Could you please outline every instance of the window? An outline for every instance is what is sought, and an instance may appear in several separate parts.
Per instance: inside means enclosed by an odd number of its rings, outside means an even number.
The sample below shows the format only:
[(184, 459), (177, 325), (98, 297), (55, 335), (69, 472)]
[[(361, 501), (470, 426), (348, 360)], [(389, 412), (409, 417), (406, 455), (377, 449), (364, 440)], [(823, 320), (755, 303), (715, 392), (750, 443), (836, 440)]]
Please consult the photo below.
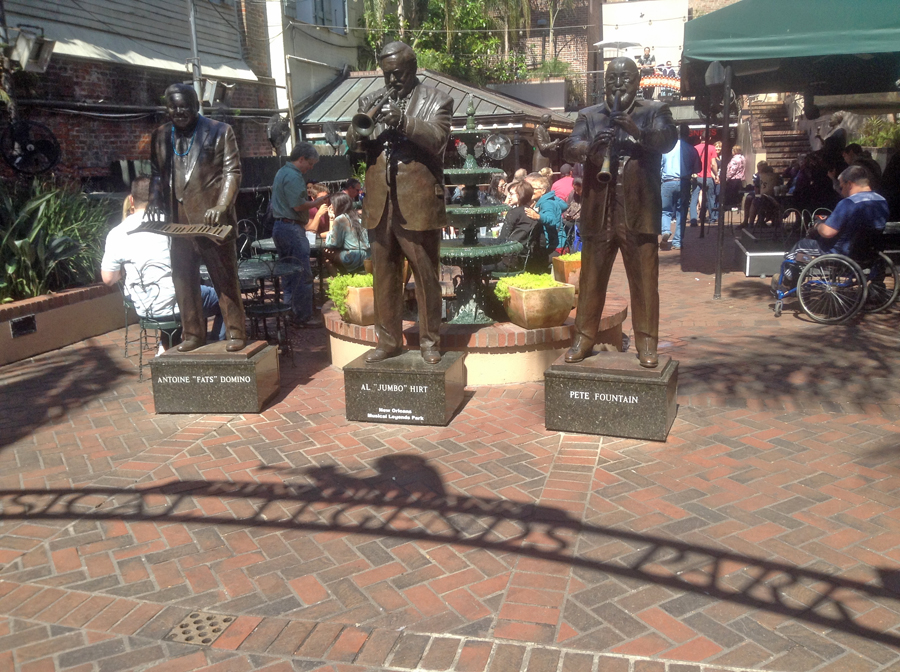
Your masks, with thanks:
[(346, 34), (346, 0), (286, 0), (286, 14), (300, 21), (314, 25), (327, 26), (333, 31), (342, 34)]

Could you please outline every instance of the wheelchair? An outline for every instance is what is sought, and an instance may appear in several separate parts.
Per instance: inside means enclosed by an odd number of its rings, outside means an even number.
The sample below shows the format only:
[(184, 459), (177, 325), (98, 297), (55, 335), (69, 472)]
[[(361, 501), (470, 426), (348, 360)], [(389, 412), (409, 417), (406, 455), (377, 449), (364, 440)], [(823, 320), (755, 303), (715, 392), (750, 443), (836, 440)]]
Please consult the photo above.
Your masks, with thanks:
[(796, 295), (802, 310), (813, 320), (823, 324), (840, 324), (849, 320), (860, 312), (877, 313), (887, 310), (896, 302), (900, 291), (900, 275), (897, 268), (889, 257), (882, 252), (862, 264), (847, 256), (839, 254), (816, 254), (799, 249), (795, 259), (785, 259), (782, 263), (779, 275), (773, 278), (772, 290), (776, 300), (774, 309), (775, 317), (780, 317), (785, 299)]

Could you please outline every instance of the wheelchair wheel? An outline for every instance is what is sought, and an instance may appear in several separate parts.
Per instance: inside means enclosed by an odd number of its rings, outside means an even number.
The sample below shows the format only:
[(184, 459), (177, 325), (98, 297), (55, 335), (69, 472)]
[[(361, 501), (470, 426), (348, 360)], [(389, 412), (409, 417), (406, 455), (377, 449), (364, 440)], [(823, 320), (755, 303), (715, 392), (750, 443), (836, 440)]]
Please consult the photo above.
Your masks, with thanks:
[(877, 313), (886, 310), (895, 303), (900, 293), (900, 273), (895, 265), (888, 256), (880, 252), (878, 258), (868, 272), (868, 280), (867, 295), (863, 311), (870, 313)]
[(800, 274), (797, 293), (801, 307), (814, 321), (826, 324), (840, 324), (852, 318), (862, 307), (865, 302), (867, 291), (865, 277), (859, 266), (851, 259), (842, 255), (830, 254), (818, 257), (810, 262)]

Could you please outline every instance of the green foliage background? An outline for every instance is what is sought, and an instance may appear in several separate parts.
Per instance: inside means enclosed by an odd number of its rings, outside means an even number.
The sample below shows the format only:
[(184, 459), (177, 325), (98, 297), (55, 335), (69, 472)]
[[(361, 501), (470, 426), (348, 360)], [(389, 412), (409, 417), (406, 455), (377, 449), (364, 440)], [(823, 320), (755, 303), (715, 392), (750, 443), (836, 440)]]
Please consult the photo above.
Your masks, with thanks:
[(50, 292), (96, 282), (105, 240), (110, 205), (106, 202), (92, 200), (74, 186), (36, 179), (30, 184), (0, 184), (0, 303), (29, 298)]

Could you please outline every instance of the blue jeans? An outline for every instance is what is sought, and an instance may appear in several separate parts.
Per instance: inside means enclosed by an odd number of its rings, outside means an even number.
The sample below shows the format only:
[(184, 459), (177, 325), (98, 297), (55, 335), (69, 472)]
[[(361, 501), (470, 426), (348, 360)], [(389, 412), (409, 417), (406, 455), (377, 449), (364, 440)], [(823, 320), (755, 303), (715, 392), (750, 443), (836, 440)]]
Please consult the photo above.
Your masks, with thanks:
[(213, 325), (209, 341), (220, 341), (226, 339), (226, 329), (219, 305), (218, 297), (213, 287), (201, 285), (201, 298), (203, 309), (204, 317), (214, 317)]
[(310, 263), (310, 247), (306, 232), (302, 226), (296, 223), (283, 220), (276, 220), (273, 229), (273, 238), (280, 260), (300, 264), (300, 271), (282, 278), (282, 285), (284, 293), (284, 301), (291, 306), (295, 319), (304, 322), (308, 321), (312, 318), (313, 304), (313, 279)]
[[(681, 239), (681, 231), (683, 223), (681, 215), (680, 202), (680, 197), (681, 181), (677, 179), (662, 182), (661, 188), (662, 208), (661, 233), (665, 233), (670, 230), (672, 237), (672, 243), (673, 247), (679, 247)], [(677, 221), (674, 225), (671, 222), (673, 218)]]
[(706, 186), (706, 198), (704, 202), (704, 208), (709, 214), (706, 221), (710, 223), (718, 221), (718, 207), (717, 190), (718, 186), (711, 177), (706, 178), (698, 178), (698, 185), (694, 188), (691, 199), (691, 222), (698, 220), (698, 206), (701, 190), (701, 185), (705, 180)]

